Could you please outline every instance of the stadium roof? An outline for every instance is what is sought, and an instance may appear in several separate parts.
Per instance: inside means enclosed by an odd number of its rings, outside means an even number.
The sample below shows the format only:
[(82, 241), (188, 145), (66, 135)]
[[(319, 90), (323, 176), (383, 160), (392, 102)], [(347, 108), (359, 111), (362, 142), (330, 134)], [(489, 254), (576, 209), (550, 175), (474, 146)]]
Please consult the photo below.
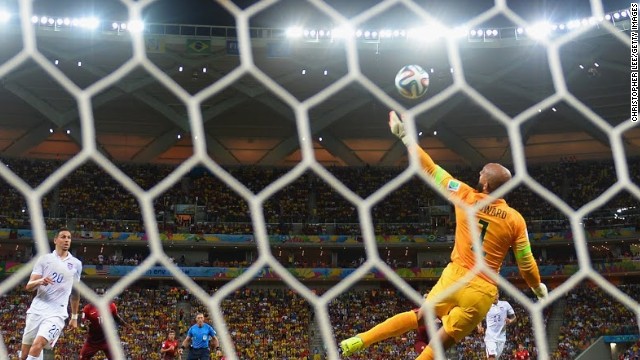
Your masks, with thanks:
[[(98, 147), (116, 161), (178, 163), (193, 154), (186, 105), (174, 93), (139, 66), (91, 99)], [(294, 110), (277, 94), (252, 75), (244, 75), (200, 103), (209, 153), (219, 164), (295, 165), (301, 157)], [(27, 60), (3, 77), (0, 92), (0, 151), (3, 156), (22, 157), (68, 158), (80, 150), (80, 130), (78, 102), (35, 61)], [(394, 165), (406, 162), (406, 150), (389, 134), (386, 123), (388, 104), (360, 84), (353, 81), (308, 110), (317, 159), (325, 165)], [(467, 83), (511, 118), (555, 93), (547, 49), (534, 41), (510, 38), (499, 41), (460, 41), (459, 50), (461, 63)], [(629, 47), (605, 29), (593, 27), (560, 48), (562, 71), (572, 94), (609, 124), (616, 125), (629, 120), (630, 98), (629, 75)], [(417, 118), (420, 140), (439, 162), (479, 165), (487, 161), (512, 162), (507, 130), (490, 113), (459, 90)], [(156, 25), (153, 32), (167, 35), (145, 34), (148, 60), (192, 96), (215, 83), (241, 65), (235, 52), (235, 28)], [(265, 28), (252, 31), (252, 54), (256, 67), (301, 102), (341, 80), (348, 72), (347, 52), (342, 42), (276, 39), (276, 30)], [(127, 31), (110, 31), (93, 32), (67, 31), (45, 26), (36, 26), (37, 47), (47, 60), (82, 89), (87, 87), (119, 68), (132, 57), (131, 39)], [(574, 154), (578, 159), (612, 158), (608, 135), (573, 106), (561, 100), (542, 109), (520, 128), (526, 155), (531, 161), (552, 161)], [(442, 41), (425, 44), (407, 40), (357, 42), (358, 63), (363, 74), (394, 100), (410, 108), (420, 103), (403, 100), (392, 87), (396, 70), (411, 62), (433, 70), (427, 100), (448, 90), (453, 82), (452, 67), (456, 67)], [(9, 27), (1, 30), (0, 60), (4, 63), (23, 49), (21, 30)], [(639, 155), (640, 132), (634, 127), (624, 133), (626, 156)]]

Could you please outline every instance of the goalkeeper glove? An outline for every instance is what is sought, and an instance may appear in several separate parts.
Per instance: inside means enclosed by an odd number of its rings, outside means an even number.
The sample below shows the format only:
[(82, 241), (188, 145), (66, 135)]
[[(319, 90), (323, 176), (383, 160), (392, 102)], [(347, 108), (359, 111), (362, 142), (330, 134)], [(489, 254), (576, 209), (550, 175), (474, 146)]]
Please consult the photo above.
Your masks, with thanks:
[(544, 298), (548, 297), (548, 290), (545, 284), (541, 283), (536, 287), (531, 289), (533, 292), (537, 297), (540, 300)]
[(406, 146), (413, 142), (411, 141), (410, 137), (406, 136), (404, 124), (402, 120), (400, 119), (395, 111), (391, 111), (389, 114), (389, 126), (392, 133), (402, 141)]

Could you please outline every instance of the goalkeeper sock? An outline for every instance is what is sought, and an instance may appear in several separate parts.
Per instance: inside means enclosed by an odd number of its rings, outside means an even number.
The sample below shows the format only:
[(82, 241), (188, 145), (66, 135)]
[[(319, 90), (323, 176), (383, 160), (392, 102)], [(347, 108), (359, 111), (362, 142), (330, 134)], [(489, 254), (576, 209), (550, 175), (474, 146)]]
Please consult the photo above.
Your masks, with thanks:
[(407, 311), (396, 315), (375, 326), (366, 332), (358, 334), (357, 336), (362, 339), (365, 346), (366, 347), (383, 340), (403, 334), (411, 330), (419, 328), (416, 313), (413, 311)]

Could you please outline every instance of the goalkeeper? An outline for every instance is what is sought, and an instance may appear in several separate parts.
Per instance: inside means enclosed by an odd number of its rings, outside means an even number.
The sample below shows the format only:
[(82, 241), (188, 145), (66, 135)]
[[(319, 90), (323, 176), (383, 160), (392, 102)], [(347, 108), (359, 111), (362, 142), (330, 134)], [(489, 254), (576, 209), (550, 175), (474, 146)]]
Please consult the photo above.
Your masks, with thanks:
[[(519, 212), (508, 206), (504, 199), (495, 199), (476, 212), (470, 220), (464, 208), (455, 204), (456, 221), (455, 242), (450, 262), (425, 300), (434, 306), (436, 316), (442, 320), (442, 327), (437, 331), (438, 337), (431, 340), (416, 360), (434, 360), (433, 341), (440, 341), (445, 350), (461, 340), (475, 329), (485, 316), (494, 300), (498, 290), (496, 284), (486, 273), (480, 272), (447, 297), (434, 302), (435, 297), (461, 281), (476, 266), (472, 238), (471, 224), (478, 224), (485, 264), (493, 271), (498, 274), (501, 265), (510, 248), (512, 247), (521, 275), (537, 297), (541, 299), (547, 296), (547, 287), (541, 282), (537, 264), (532, 254), (525, 221)], [(424, 170), (436, 183), (458, 202), (471, 206), (490, 197), (490, 193), (511, 179), (511, 172), (500, 164), (492, 163), (486, 164), (479, 174), (479, 180), (476, 189), (456, 179), (433, 162), (432, 158), (406, 135), (403, 122), (393, 110), (389, 115), (389, 125), (392, 133), (401, 139), (409, 151), (416, 152)], [(418, 328), (423, 321), (424, 315), (422, 308), (419, 312), (409, 311), (395, 315), (367, 331), (345, 340), (340, 343), (343, 355), (348, 356), (377, 342)]]

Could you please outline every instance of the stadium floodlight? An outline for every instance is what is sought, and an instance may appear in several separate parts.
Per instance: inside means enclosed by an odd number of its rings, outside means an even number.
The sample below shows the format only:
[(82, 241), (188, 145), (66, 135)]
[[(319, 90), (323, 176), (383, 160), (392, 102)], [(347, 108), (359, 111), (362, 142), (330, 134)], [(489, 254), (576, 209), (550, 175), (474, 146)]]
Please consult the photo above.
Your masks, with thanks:
[(78, 61), (77, 64), (78, 67), (81, 67), (82, 65), (82, 61)]
[(78, 22), (78, 26), (84, 28), (91, 30), (98, 28), (100, 24), (100, 20), (96, 17), (83, 17), (85, 18), (80, 18)]
[(183, 66), (179, 66), (178, 71), (181, 72), (183, 71)]
[(605, 17), (606, 20), (609, 21), (610, 21), (612, 17), (611, 16), (610, 14), (606, 14)]
[(138, 21), (134, 20), (135, 21), (131, 21), (127, 24), (123, 23), (123, 26), (127, 26), (123, 29), (127, 29), (131, 32), (134, 33), (139, 33), (144, 31), (144, 24), (142, 21)]
[(540, 39), (545, 38), (548, 36), (552, 29), (551, 25), (547, 22), (539, 22), (534, 24), (530, 27), (526, 29), (527, 33), (528, 36), (534, 39)]
[(55, 65), (58, 65), (59, 64), (59, 60), (57, 59), (55, 59), (54, 62)]
[(462, 38), (467, 37), (469, 33), (469, 29), (463, 26), (459, 26), (453, 29), (453, 34), (455, 37)]
[(112, 28), (113, 30), (117, 30), (119, 28), (119, 24), (117, 22), (113, 22), (112, 24)]
[(64, 18), (63, 23), (66, 26), (70, 26), (71, 22), (71, 19), (67, 18)]
[(31, 21), (33, 24), (37, 24), (39, 21), (39, 17), (35, 15), (33, 17), (32, 15)]
[(62, 26), (63, 24), (63, 20), (62, 18), (58, 18), (56, 21), (56, 25), (58, 26)]
[(46, 16), (42, 16), (40, 19), (40, 23), (43, 25), (47, 23), (48, 19)]
[(202, 71), (203, 73), (207, 73), (207, 68), (205, 67), (203, 67)]
[(300, 27), (290, 27), (286, 29), (285, 34), (287, 38), (299, 38), (303, 36), (303, 29)]
[(614, 19), (618, 20), (620, 18), (620, 14), (619, 12), (615, 12), (613, 15)]
[(0, 10), (0, 22), (4, 23), (9, 21), (11, 17), (11, 14), (8, 12), (4, 10)]
[(620, 14), (622, 17), (627, 17), (628, 13), (627, 10), (623, 10), (625, 11), (621, 11)]
[(48, 18), (48, 22), (47, 20), (48, 25), (54, 25), (55, 23), (55, 19), (51, 18)]
[(363, 31), (359, 29), (355, 32), (355, 34), (357, 38), (361, 38), (363, 34)]
[(580, 26), (580, 21), (578, 20), (572, 20), (567, 23), (567, 28), (571, 30), (572, 29), (574, 29)]
[(53, 133), (54, 131), (51, 127), (49, 130), (49, 133)]

